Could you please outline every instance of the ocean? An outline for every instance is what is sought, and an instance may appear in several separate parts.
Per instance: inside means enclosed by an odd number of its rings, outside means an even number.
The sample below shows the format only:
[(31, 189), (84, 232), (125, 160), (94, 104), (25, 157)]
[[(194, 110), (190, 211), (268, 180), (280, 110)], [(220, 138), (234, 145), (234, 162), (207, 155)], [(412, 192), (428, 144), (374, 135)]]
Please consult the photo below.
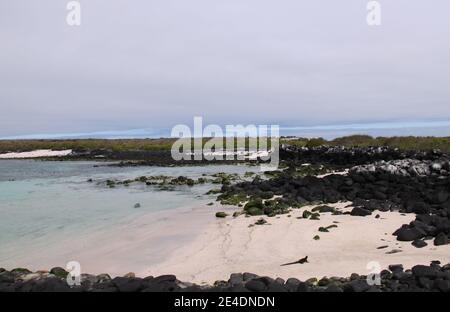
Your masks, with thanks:
[[(128, 187), (120, 186), (109, 188), (103, 182), (107, 179), (132, 179), (145, 175), (187, 176), (193, 178), (198, 178), (205, 174), (212, 174), (220, 172), (242, 174), (248, 171), (256, 171), (260, 168), (241, 165), (222, 165), (167, 167), (112, 167), (103, 162), (18, 160), (0, 160), (0, 267), (31, 266), (36, 269), (43, 269), (47, 266), (56, 265), (65, 266), (62, 262), (77, 258), (80, 253), (87, 255), (91, 253), (90, 248), (99, 248), (96, 244), (97, 238), (103, 237), (102, 249), (110, 243), (112, 248), (114, 241), (109, 242), (108, 237), (116, 237), (118, 228), (125, 235), (145, 235), (147, 226), (149, 231), (155, 229), (158, 221), (170, 220), (177, 210), (185, 209), (186, 216), (183, 222), (187, 230), (184, 236), (181, 230), (179, 237), (170, 237), (169, 231), (159, 238), (161, 243), (175, 247), (200, 227), (199, 220), (191, 220), (188, 212), (196, 208), (211, 209), (205, 205), (215, 200), (215, 195), (204, 195), (207, 191), (218, 186), (212, 184), (176, 187), (173, 191), (163, 191), (154, 186), (148, 186), (143, 183), (132, 184)], [(158, 241), (148, 242), (149, 250), (142, 252), (148, 255), (147, 264), (158, 260), (163, 256), (150, 251), (161, 250)], [(160, 222), (157, 226), (164, 232), (164, 228), (175, 224), (164, 224)], [(136, 220), (150, 220), (143, 225), (136, 226)], [(214, 218), (214, 212), (212, 207), (208, 217)], [(138, 202), (140, 207), (134, 208)]]

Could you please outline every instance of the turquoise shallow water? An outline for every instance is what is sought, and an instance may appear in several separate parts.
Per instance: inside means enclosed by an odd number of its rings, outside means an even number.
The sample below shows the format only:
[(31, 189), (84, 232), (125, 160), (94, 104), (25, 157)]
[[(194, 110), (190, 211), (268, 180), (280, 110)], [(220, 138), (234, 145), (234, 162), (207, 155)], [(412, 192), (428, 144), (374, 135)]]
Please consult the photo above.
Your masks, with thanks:
[[(0, 267), (4, 261), (10, 263), (17, 257), (26, 255), (27, 248), (35, 250), (37, 246), (45, 247), (83, 234), (104, 230), (154, 212), (180, 208), (197, 203), (202, 204), (215, 200), (214, 196), (204, 195), (208, 190), (217, 186), (211, 184), (191, 187), (181, 186), (172, 191), (161, 191), (152, 186), (137, 183), (128, 187), (109, 188), (95, 183), (110, 178), (124, 179), (147, 175), (158, 175), (200, 177), (203, 173), (210, 174), (221, 172), (242, 174), (247, 171), (257, 171), (259, 167), (252, 167), (231, 165), (227, 166), (154, 167), (122, 168), (104, 166), (104, 163), (86, 162), (47, 162), (28, 160), (1, 160), (0, 168)], [(135, 203), (140, 203), (141, 208), (134, 208)], [(87, 182), (88, 179), (93, 179), (94, 183)]]

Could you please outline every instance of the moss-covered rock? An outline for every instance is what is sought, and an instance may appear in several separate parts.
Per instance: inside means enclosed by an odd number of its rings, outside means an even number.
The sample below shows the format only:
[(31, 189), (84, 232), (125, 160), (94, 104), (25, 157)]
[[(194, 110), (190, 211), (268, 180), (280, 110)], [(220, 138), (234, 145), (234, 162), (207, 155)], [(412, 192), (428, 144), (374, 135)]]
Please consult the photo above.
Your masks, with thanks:
[(185, 185), (192, 186), (196, 183), (195, 182), (193, 179), (183, 176), (179, 176), (179, 177), (172, 179), (169, 183), (169, 184), (174, 185)]
[(50, 270), (50, 273), (60, 278), (66, 278), (68, 274), (68, 272), (64, 269), (60, 267), (55, 267)]
[(111, 188), (115, 187), (116, 183), (115, 181), (111, 180), (107, 180), (106, 183), (107, 186)]
[(256, 207), (251, 207), (245, 210), (245, 212), (249, 215), (253, 216), (264, 215), (263, 210), (260, 209)]
[(320, 205), (322, 206), (318, 206), (312, 209), (313, 212), (325, 213), (329, 212), (331, 213), (335, 212), (335, 208), (334, 208), (330, 206), (324, 205)]
[(25, 268), (16, 268), (12, 270), (11, 269), (11, 273), (18, 274), (28, 274), (32, 273), (31, 271)]
[(247, 196), (246, 195), (242, 193), (238, 193), (238, 194), (227, 195), (223, 194), (218, 196), (218, 200), (220, 200), (221, 204), (226, 205), (238, 205), (246, 201), (247, 200)]
[(224, 218), (228, 216), (229, 215), (224, 212), (218, 212), (214, 215), (218, 218)]
[(257, 208), (261, 210), (264, 209), (264, 205), (263, 204), (262, 199), (258, 198), (256, 199), (252, 199), (244, 206), (244, 210), (246, 210), (246, 211), (251, 208)]
[(320, 214), (318, 213), (312, 213), (310, 217), (310, 220), (320, 220)]

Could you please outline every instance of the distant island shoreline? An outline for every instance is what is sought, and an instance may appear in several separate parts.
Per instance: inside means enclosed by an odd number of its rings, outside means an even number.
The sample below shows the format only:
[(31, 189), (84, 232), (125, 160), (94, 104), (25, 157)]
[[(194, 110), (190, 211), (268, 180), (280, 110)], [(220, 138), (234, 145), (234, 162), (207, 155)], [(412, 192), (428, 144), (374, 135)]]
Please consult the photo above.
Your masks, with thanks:
[[(161, 138), (157, 139), (44, 139), (22, 140), (0, 140), (0, 158), (8, 158), (8, 154), (13, 158), (46, 158), (60, 160), (75, 160), (80, 159), (103, 160), (144, 160), (161, 159), (170, 157), (170, 150), (177, 138)], [(450, 152), (450, 137), (423, 137), (405, 136), (383, 137), (373, 137), (366, 135), (352, 135), (329, 140), (318, 138), (305, 138), (293, 136), (280, 136), (280, 145), (312, 148), (322, 146), (339, 146), (348, 148), (361, 147), (385, 147), (407, 151), (425, 151), (438, 150), (442, 152)], [(239, 138), (236, 140), (245, 140), (244, 147), (249, 148), (248, 138)], [(211, 138), (204, 138), (203, 143), (207, 142)]]

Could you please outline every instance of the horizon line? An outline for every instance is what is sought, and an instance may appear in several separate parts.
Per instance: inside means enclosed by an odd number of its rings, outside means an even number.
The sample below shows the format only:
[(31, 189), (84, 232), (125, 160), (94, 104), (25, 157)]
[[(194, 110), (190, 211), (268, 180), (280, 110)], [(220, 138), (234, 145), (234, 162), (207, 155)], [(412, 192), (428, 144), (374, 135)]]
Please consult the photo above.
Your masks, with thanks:
[[(357, 131), (384, 130), (394, 130), (446, 128), (449, 128), (446, 136), (450, 135), (450, 120), (437, 120), (433, 121), (400, 121), (378, 122), (357, 123), (337, 124), (329, 124), (310, 126), (279, 126), (280, 132), (280, 136), (301, 136), (300, 132), (323, 132), (330, 135), (328, 132), (335, 131), (345, 132), (346, 131), (352, 131), (352, 134), (346, 135), (371, 135), (367, 133), (361, 133)], [(0, 140), (34, 140), (57, 139), (117, 139), (172, 138), (170, 128), (136, 128), (138, 129), (116, 130), (110, 130), (87, 132), (57, 133), (47, 133), (6, 136), (0, 137)], [(321, 137), (321, 135), (312, 135), (312, 133), (304, 133), (305, 137)], [(394, 136), (411, 136), (406, 134)], [(283, 134), (282, 131), (291, 133)]]

